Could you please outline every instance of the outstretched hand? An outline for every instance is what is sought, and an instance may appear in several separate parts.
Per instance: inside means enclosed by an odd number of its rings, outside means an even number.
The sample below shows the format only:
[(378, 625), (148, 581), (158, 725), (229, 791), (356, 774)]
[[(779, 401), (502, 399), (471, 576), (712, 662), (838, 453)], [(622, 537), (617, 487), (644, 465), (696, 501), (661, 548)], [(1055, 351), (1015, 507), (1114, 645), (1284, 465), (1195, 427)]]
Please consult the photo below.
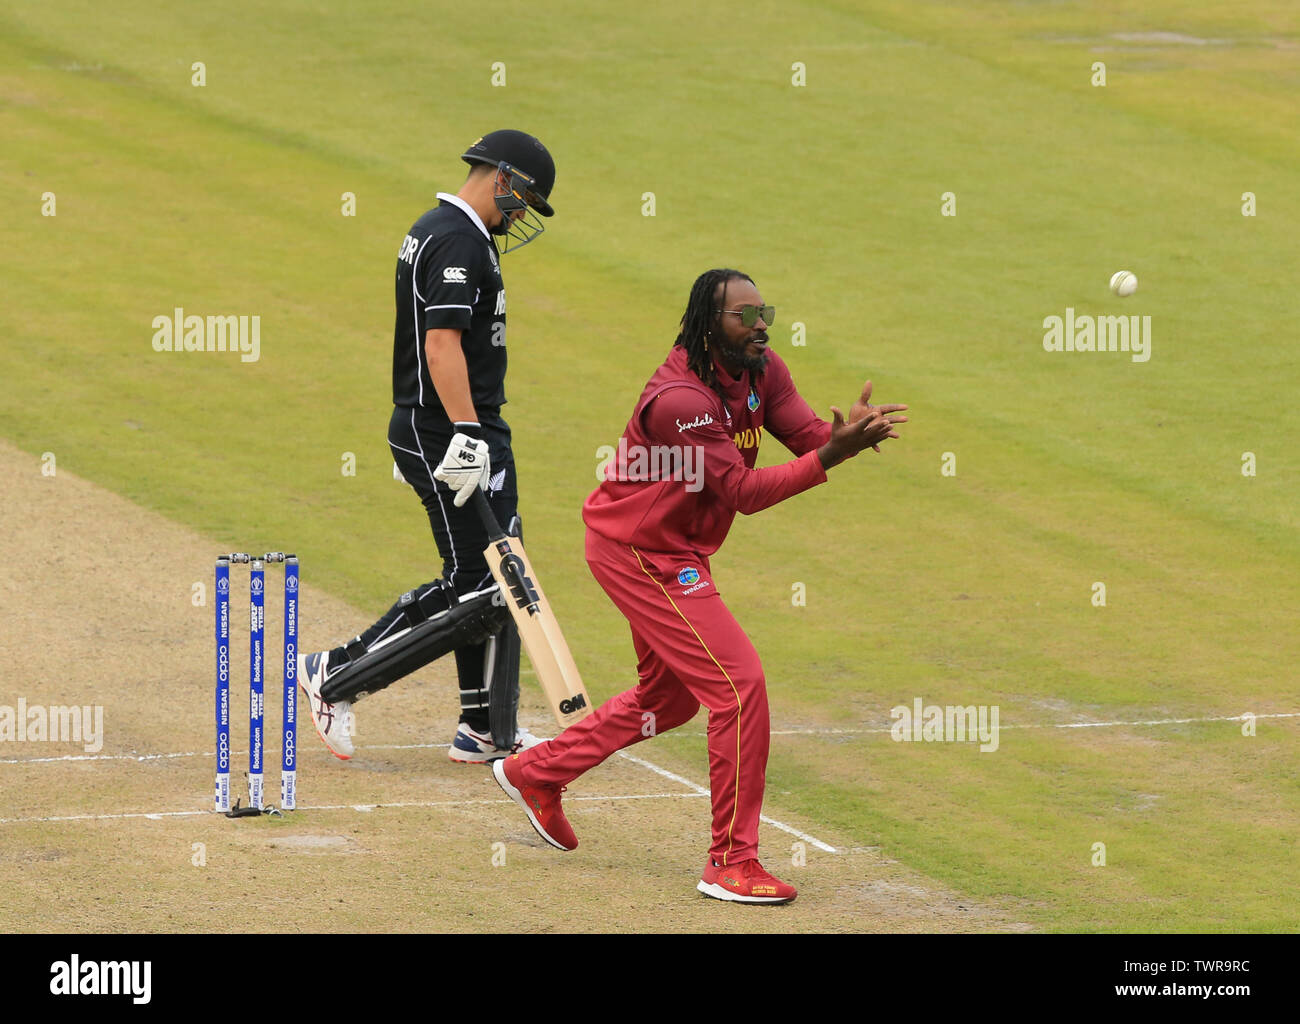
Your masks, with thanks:
[(880, 443), (889, 438), (900, 438), (893, 428), (898, 424), (907, 422), (907, 416), (896, 415), (908, 409), (906, 404), (894, 404), (875, 406), (871, 405), (872, 382), (867, 380), (858, 399), (851, 408), (847, 422), (839, 408), (832, 407), (833, 420), (830, 439), (818, 452), (825, 470), (869, 447), (878, 452)]

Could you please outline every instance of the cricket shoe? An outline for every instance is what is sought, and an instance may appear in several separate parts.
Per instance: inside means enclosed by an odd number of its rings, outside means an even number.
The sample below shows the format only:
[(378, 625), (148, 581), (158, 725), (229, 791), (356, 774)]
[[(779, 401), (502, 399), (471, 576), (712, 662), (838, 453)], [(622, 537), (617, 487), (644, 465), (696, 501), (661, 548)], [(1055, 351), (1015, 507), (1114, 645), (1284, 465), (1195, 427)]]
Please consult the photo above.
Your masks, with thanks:
[(340, 759), (346, 760), (351, 758), (354, 751), (351, 735), (352, 722), (351, 701), (328, 703), (320, 697), (320, 690), (326, 675), (328, 652), (307, 653), (298, 656), (298, 679), (301, 688), (308, 699), (311, 718), (320, 737), (332, 753)]
[(478, 732), (465, 723), (460, 723), (449, 751), (449, 758), (454, 762), (466, 764), (480, 764), (487, 763), (530, 748), (542, 742), (542, 738), (537, 737), (524, 727), (517, 726), (515, 743), (510, 749), (503, 749), (496, 746), (491, 736)]
[(562, 788), (551, 785), (534, 787), (525, 782), (518, 764), (518, 754), (497, 760), (492, 763), (493, 775), (504, 792), (524, 809), (531, 823), (539, 835), (555, 848), (570, 852), (578, 847), (578, 840), (563, 812), (561, 805)]
[(780, 881), (763, 869), (755, 857), (729, 866), (719, 866), (710, 859), (697, 886), (698, 891), (706, 895), (720, 900), (753, 904), (779, 904), (791, 902), (796, 898), (797, 893), (794, 887)]

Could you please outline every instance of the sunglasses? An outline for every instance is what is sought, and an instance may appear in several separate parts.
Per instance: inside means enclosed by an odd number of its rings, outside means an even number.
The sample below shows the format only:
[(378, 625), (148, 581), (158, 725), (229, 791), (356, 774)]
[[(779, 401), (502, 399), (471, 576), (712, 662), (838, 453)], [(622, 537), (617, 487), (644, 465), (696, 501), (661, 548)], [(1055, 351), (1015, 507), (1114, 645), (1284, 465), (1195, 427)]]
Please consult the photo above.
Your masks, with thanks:
[(772, 326), (775, 314), (775, 307), (770, 305), (759, 306), (751, 305), (744, 305), (738, 310), (715, 310), (715, 313), (741, 316), (741, 322), (744, 327), (753, 327), (760, 317), (768, 327)]

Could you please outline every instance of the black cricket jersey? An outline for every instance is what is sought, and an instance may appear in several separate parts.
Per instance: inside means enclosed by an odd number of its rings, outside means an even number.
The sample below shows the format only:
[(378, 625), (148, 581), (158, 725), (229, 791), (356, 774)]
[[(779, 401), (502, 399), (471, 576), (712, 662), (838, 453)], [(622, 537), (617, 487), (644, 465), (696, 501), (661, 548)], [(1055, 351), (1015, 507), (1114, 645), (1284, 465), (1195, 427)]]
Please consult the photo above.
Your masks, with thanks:
[(507, 360), (505, 342), (505, 295), (496, 248), (474, 210), (457, 197), (439, 192), (440, 205), (420, 216), (403, 241), (397, 259), (393, 375), (393, 404), (444, 412), (429, 374), (424, 341), (427, 330), (438, 328), (460, 329), (473, 403), (479, 413), (490, 416), (505, 402), (504, 383)]

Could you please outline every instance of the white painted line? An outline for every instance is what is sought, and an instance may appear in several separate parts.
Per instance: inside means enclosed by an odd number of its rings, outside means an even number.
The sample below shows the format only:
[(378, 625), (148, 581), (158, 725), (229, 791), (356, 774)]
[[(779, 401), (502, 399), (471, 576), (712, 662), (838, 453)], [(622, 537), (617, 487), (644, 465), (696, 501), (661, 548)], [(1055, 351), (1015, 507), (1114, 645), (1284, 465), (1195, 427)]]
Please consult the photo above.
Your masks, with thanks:
[(839, 852), (836, 848), (819, 840), (788, 825), (764, 815), (760, 815), (761, 821), (787, 833), (790, 834), (824, 852), (835, 854)]
[(365, 745), (359, 749), (363, 752), (367, 750), (401, 750), (424, 749), (446, 749), (450, 747), (451, 743), (419, 743), (415, 744)]
[(707, 797), (709, 793), (685, 793), (676, 792), (672, 793), (640, 794), (609, 796), (584, 796), (566, 797), (565, 799), (572, 801), (628, 800), (657, 799), (689, 799), (703, 796)]
[(209, 810), (205, 811), (194, 810), (188, 811), (139, 812), (128, 813), (94, 814), (0, 819), (0, 824), (55, 823), (106, 820), (147, 819), (159, 820), (165, 817), (186, 817), (217, 813)]
[[(1233, 716), (1178, 718), (1151, 720), (1000, 725), (1000, 729), (1077, 729), (1119, 727), (1154, 727), (1168, 725), (1225, 722), (1242, 722), (1248, 720), (1300, 718), (1300, 712), (1288, 713), (1245, 713)], [(668, 799), (709, 796), (707, 788), (639, 757), (619, 751), (620, 757), (687, 788), (689, 793), (645, 794), (614, 796), (569, 797), (570, 800), (594, 801), (605, 800)], [(144, 754), (73, 755), (36, 758), (0, 759), (0, 764), (41, 764), (90, 761), (133, 761), (139, 763), (180, 758), (213, 757), (213, 752), (185, 752)], [(173, 817), (201, 816), (215, 813), (207, 810), (196, 810), (0, 819), (0, 824), (47, 823), (145, 818), (151, 820)], [(368, 805), (305, 805), (300, 810), (348, 810), (368, 812), (378, 808), (425, 808), (497, 803), (502, 800), (466, 800), (460, 801), (420, 802)], [(772, 730), (772, 736), (807, 735), (834, 735), (853, 736), (891, 733), (891, 728), (836, 729), (832, 728)], [(762, 815), (759, 820), (829, 853), (851, 853), (873, 848), (856, 848), (840, 850), (783, 822)], [(450, 743), (433, 744), (398, 744), (376, 745), (362, 748), (373, 751), (448, 748)], [(700, 738), (708, 734), (675, 731), (663, 734)]]
[[(1245, 713), (1233, 716), (1178, 718), (1138, 721), (1000, 724), (1000, 730), (1015, 729), (1078, 729), (1112, 727), (1149, 727), (1179, 724), (1230, 722), (1242, 722), (1249, 720), (1300, 718), (1300, 712), (1290, 713)], [(841, 728), (813, 728), (772, 730), (770, 736), (791, 736), (808, 735), (819, 736), (834, 735), (851, 736), (881, 734), (890, 734), (893, 727), (843, 729)], [(697, 738), (707, 738), (707, 733), (676, 731), (661, 734), (665, 736), (679, 736)]]
[(687, 787), (697, 794), (706, 796), (710, 795), (710, 790), (650, 762), (627, 753), (624, 749), (617, 752), (620, 758), (645, 768), (663, 777)]
[[(1154, 720), (1056, 723), (1000, 724), (999, 729), (1079, 729), (1113, 727), (1161, 726), (1165, 725), (1247, 721), (1248, 717), (1256, 720), (1300, 718), (1300, 712), (1244, 714), (1232, 716), (1179, 718)], [(0, 764), (30, 764), (97, 761), (146, 761), (199, 757), (212, 758), (213, 751), (172, 752), (174, 753), (70, 755), (44, 757), (0, 759)], [(776, 729), (771, 731), (771, 736), (830, 735), (853, 736), (891, 733), (891, 727), (876, 728), (820, 728)], [(360, 751), (443, 749), (450, 747), (449, 743), (364, 745)], [(675, 730), (660, 735), (672, 737), (706, 738), (706, 733)], [(232, 757), (243, 755), (248, 751), (232, 750)], [(694, 785), (679, 777), (673, 777), (683, 785)], [(624, 754), (630, 760), (639, 760)]]
[(1047, 728), (1070, 729), (1134, 726), (1160, 726), (1164, 725), (1223, 722), (1243, 722), (1248, 720), (1296, 718), (1300, 716), (1300, 712), (1294, 713), (1253, 714), (1247, 713), (1235, 716), (1168, 719), (1128, 722), (1094, 722), (1060, 723), (1047, 725), (1025, 724), (1000, 726), (1000, 728), (1021, 729)]
[[(167, 818), (194, 817), (225, 817), (210, 810), (183, 810), (74, 815), (0, 819), (0, 824), (59, 823), (144, 819), (157, 821)], [(397, 802), (376, 804), (300, 805), (298, 811), (328, 811), (347, 810), (364, 813), (390, 809), (421, 809), (481, 805), (505, 805), (513, 803), (507, 797), (492, 799), (476, 799), (422, 802)], [(697, 798), (700, 794), (678, 792), (638, 794), (570, 796), (565, 800), (587, 802)]]
[[(1300, 712), (1246, 714), (1231, 716), (1160, 719), (1156, 720), (1021, 724), (1000, 724), (999, 729), (1079, 729), (1113, 727), (1128, 727), (1225, 722), (1241, 722), (1251, 718), (1256, 720), (1300, 718)], [(212, 751), (172, 752), (174, 753), (70, 755), (44, 757), (0, 759), (0, 764), (30, 764), (99, 761), (127, 761), (144, 762), (158, 760), (214, 756)], [(853, 736), (891, 733), (891, 727), (846, 729), (829, 728), (773, 729), (770, 734), (774, 736), (832, 736)], [(450, 743), (364, 745), (360, 751), (447, 749)], [(706, 733), (675, 730), (660, 735), (671, 737), (706, 738)], [(232, 757), (243, 755), (248, 751), (232, 750)], [(678, 777), (674, 779), (685, 785), (694, 785)], [(622, 755), (633, 761), (638, 760), (628, 755)]]
[[(618, 756), (689, 788), (698, 795), (709, 796), (710, 790), (648, 761), (629, 754), (625, 751), (618, 751)], [(837, 853), (836, 848), (789, 825), (761, 814), (760, 821), (786, 832), (824, 852)]]
[[(214, 751), (190, 751), (184, 752), (146, 754), (72, 755), (26, 758), (0, 759), (0, 764), (29, 764), (94, 761), (125, 761), (144, 762), (148, 761), (199, 757), (210, 758), (214, 756)], [(448, 749), (451, 743), (424, 743), (424, 744), (382, 745), (366, 746), (364, 750)], [(248, 754), (247, 750), (232, 749), (231, 754), (232, 758), (240, 757)]]
[[(182, 752), (178, 753), (146, 754), (142, 755), (130, 754), (91, 755), (87, 754), (24, 758), (0, 759), (0, 764), (31, 764), (65, 762), (100, 761), (110, 761), (119, 760), (141, 762), (153, 760), (198, 757), (212, 757), (214, 752)], [(232, 756), (246, 752), (232, 751)]]

